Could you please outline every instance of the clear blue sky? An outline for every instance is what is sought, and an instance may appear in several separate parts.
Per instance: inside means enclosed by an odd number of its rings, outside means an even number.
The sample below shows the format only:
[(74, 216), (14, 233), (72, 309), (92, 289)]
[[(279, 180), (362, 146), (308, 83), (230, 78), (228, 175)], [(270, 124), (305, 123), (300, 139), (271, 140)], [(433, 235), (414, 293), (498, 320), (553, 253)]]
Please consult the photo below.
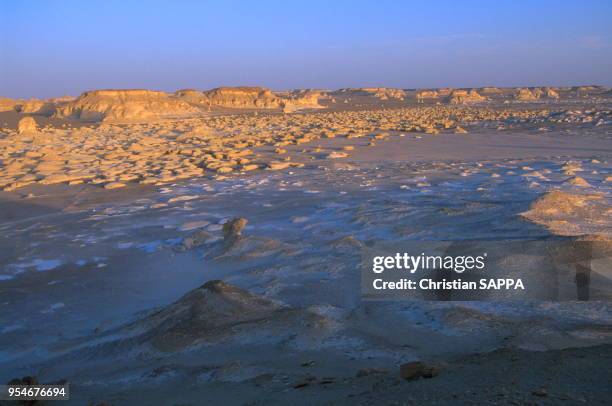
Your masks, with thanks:
[(45, 97), (79, 93), (92, 88), (148, 88), (166, 90), (185, 88), (203, 89), (224, 85), (261, 85), (275, 89), (298, 88), (331, 88), (365, 86), (415, 87), (510, 86), (593, 84), (612, 85), (612, 1), (565, 0), (547, 1), (468, 1), (307, 0), (303, 1), (194, 1), (78, 0), (38, 1), (0, 0), (0, 97)]

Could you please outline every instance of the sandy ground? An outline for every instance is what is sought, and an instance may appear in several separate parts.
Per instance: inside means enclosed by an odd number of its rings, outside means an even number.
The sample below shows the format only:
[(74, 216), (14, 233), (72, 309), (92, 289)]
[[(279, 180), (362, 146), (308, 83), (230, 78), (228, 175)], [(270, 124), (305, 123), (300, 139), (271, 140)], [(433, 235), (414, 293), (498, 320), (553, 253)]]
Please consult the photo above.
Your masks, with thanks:
[(301, 405), (320, 404), (373, 405), (377, 404), (404, 405), (434, 404), (441, 405), (510, 404), (554, 405), (561, 404), (608, 404), (612, 394), (609, 383), (612, 378), (608, 366), (612, 352), (610, 346), (570, 349), (535, 353), (517, 350), (501, 350), (449, 360), (444, 363), (444, 371), (436, 378), (405, 381), (400, 378), (396, 368), (384, 368), (340, 378), (319, 375), (315, 363), (308, 367), (294, 367), (303, 370), (301, 380), (293, 381), (282, 376), (267, 375), (255, 378), (247, 382), (219, 382), (202, 387), (193, 376), (182, 376), (178, 384), (175, 380), (169, 384), (156, 386), (153, 395), (151, 387), (131, 388), (124, 392), (108, 395), (100, 387), (98, 395), (80, 398), (85, 402), (91, 399), (104, 399), (111, 404), (208, 404), (228, 401), (228, 393), (232, 394), (228, 404), (272, 405), (289, 403)]
[[(364, 303), (359, 294), (360, 247), (377, 240), (451, 239), (463, 235), (482, 240), (505, 238), (528, 239), (552, 237), (550, 229), (520, 217), (541, 195), (555, 189), (582, 194), (585, 187), (568, 184), (567, 161), (577, 163), (580, 176), (589, 182), (588, 191), (610, 199), (612, 144), (608, 128), (565, 128), (544, 132), (531, 127), (503, 131), (475, 130), (467, 134), (412, 134), (391, 136), (372, 147), (363, 139), (323, 139), (286, 147), (304, 167), (214, 178), (207, 176), (161, 185), (133, 185), (112, 191), (91, 185), (33, 185), (0, 194), (0, 366), (0, 380), (34, 374), (42, 383), (66, 378), (72, 383), (73, 403), (104, 402), (118, 404), (196, 404), (209, 403), (246, 404), (470, 404), (487, 402), (505, 404), (609, 404), (612, 395), (609, 390), (612, 322), (609, 302), (457, 303), (417, 302)], [(195, 303), (181, 301), (187, 293), (216, 278), (262, 298), (241, 297), (237, 306), (224, 291)], [(416, 360), (440, 366), (440, 376), (407, 382), (399, 378), (399, 364)], [(250, 221), (236, 244), (223, 248), (223, 223), (237, 216)], [(348, 158), (330, 159), (303, 150), (341, 151), (348, 145), (355, 147)], [(258, 300), (270, 300), (252, 318), (234, 323), (259, 305)], [(181, 319), (193, 324), (213, 322), (186, 334)], [(186, 248), (185, 241), (201, 230), (203, 242)], [(206, 308), (204, 321), (183, 310)], [(156, 325), (157, 309), (175, 315)], [(274, 155), (272, 146), (256, 150), (265, 157)], [(218, 300), (230, 307), (212, 306)]]

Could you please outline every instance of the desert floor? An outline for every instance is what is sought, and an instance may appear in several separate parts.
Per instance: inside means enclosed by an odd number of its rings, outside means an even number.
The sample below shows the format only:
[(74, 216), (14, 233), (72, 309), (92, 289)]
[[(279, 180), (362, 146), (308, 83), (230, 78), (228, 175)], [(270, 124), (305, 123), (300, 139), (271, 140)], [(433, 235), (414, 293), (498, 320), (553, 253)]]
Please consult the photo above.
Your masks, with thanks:
[[(384, 136), (313, 138), (277, 145), (279, 139), (250, 146), (258, 169), (243, 171), (248, 162), (232, 161), (234, 170), (226, 173), (204, 170), (201, 175), (165, 181), (137, 183), (126, 180), (120, 188), (108, 190), (96, 183), (26, 184), (0, 193), (0, 381), (34, 374), (40, 382), (70, 381), (73, 404), (287, 404), (471, 404), (485, 402), (501, 404), (607, 404), (611, 402), (612, 313), (609, 300), (550, 302), (436, 302), (422, 301), (368, 302), (360, 297), (361, 248), (377, 241), (536, 239), (591, 235), (608, 242), (611, 237), (612, 133), (610, 123), (594, 126), (589, 123), (565, 124), (529, 121), (504, 127), (470, 124), (466, 134), (385, 130)], [(564, 212), (562, 207), (552, 216), (534, 214), (531, 221), (523, 216), (539, 198), (555, 190), (570, 196), (597, 196), (594, 207), (586, 197)], [(401, 380), (400, 365), (415, 360), (436, 366), (440, 373), (432, 379)], [(246, 218), (247, 226), (230, 235), (223, 226), (233, 218)], [(610, 277), (605, 260), (597, 271)], [(224, 284), (203, 284), (220, 279)]]

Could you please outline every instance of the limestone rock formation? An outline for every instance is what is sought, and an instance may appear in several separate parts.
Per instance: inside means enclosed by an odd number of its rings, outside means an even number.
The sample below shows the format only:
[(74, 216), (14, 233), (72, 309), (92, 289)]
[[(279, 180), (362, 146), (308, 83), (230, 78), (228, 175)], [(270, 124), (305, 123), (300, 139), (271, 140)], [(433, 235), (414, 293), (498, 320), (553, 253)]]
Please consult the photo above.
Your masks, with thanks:
[(573, 236), (586, 234), (612, 237), (612, 233), (608, 226), (610, 217), (612, 213), (603, 196), (596, 194), (569, 193), (561, 191), (551, 191), (543, 195), (531, 205), (530, 209), (520, 215), (536, 223), (544, 226), (556, 235)]
[(15, 110), (22, 113), (35, 114), (50, 116), (55, 112), (55, 106), (53, 103), (42, 100), (36, 99), (31, 99), (17, 104), (16, 103)]
[(544, 89), (544, 94), (545, 92), (546, 97), (551, 98), (557, 99), (560, 97), (558, 91), (553, 88), (548, 87)]
[(275, 96), (269, 89), (258, 87), (221, 87), (207, 91), (203, 93), (211, 105), (234, 108), (261, 108), (268, 109), (281, 107), (281, 100)]
[(391, 99), (404, 100), (406, 95), (405, 91), (401, 89), (387, 88), (343, 88), (345, 89), (340, 89), (335, 93), (342, 94), (356, 95), (367, 96), (373, 96), (381, 100), (387, 100)]
[(9, 98), (0, 98), (0, 112), (13, 111), (16, 109), (17, 101)]
[(400, 100), (404, 100), (406, 95), (405, 91), (401, 89), (385, 88), (362, 88), (366, 92), (372, 94), (376, 97), (382, 100), (395, 99)]
[(480, 93), (485, 94), (490, 94), (488, 95), (495, 94), (501, 94), (502, 92), (502, 90), (496, 87), (484, 87), (480, 89)]
[(19, 134), (29, 134), (36, 133), (37, 131), (37, 123), (32, 117), (28, 116), (20, 119), (18, 123), (17, 130)]
[(322, 318), (314, 314), (292, 309), (218, 280), (212, 280), (186, 294), (174, 303), (128, 327), (129, 330), (142, 332), (139, 339), (151, 344), (156, 348), (163, 351), (174, 351), (183, 349), (199, 343), (227, 340), (234, 336), (243, 334), (253, 336), (254, 330), (272, 337), (279, 335), (279, 339), (285, 339), (282, 332), (290, 326), (300, 325), (304, 328), (312, 328), (323, 322)]
[(439, 93), (435, 90), (422, 90), (417, 92), (416, 97), (418, 100), (427, 99), (436, 99), (440, 97)]
[[(302, 108), (317, 108), (321, 107), (318, 102), (321, 96), (321, 92), (305, 90), (281, 93), (275, 93), (268, 89), (260, 87), (220, 87), (202, 93), (206, 104), (213, 106), (232, 108), (253, 109), (275, 109), (294, 110)], [(186, 96), (192, 97), (195, 96), (191, 93)]]
[[(82, 183), (109, 188), (135, 183), (160, 185), (182, 179), (226, 172), (239, 177), (244, 170), (282, 170), (304, 166), (304, 162), (293, 162), (287, 154), (296, 152), (286, 146), (311, 142), (324, 138), (345, 137), (349, 139), (361, 137), (372, 144), (400, 133), (438, 134), (442, 131), (460, 133), (473, 128), (471, 124), (507, 121), (539, 126), (549, 123), (563, 123), (569, 125), (597, 125), (611, 122), (611, 113), (606, 108), (589, 111), (568, 110), (552, 114), (548, 109), (492, 109), (473, 106), (469, 108), (437, 105), (427, 107), (382, 109), (374, 113), (368, 110), (307, 113), (289, 116), (281, 114), (218, 114), (159, 122), (105, 123), (94, 126), (85, 125), (75, 126), (65, 123), (58, 127), (47, 125), (40, 131), (41, 137), (13, 137), (15, 130), (3, 129), (0, 135), (0, 159), (4, 168), (0, 175), (0, 189), (10, 191), (32, 184)], [(309, 151), (321, 158), (347, 159), (349, 148), (322, 149), (318, 147)], [(561, 170), (568, 176), (582, 175), (590, 178), (579, 162), (568, 162)], [(87, 106), (83, 100), (56, 102), (60, 109), (67, 106), (74, 108)], [(278, 158), (257, 155), (254, 149), (259, 147), (266, 147), (276, 152)], [(28, 115), (21, 126), (22, 132), (33, 131), (35, 124)], [(162, 94), (162, 100), (174, 100), (180, 96)], [(112, 96), (113, 107), (121, 98)], [(568, 188), (585, 188), (569, 184)]]
[(133, 121), (175, 117), (183, 117), (193, 115), (201, 112), (198, 108), (183, 100), (163, 92), (147, 90), (98, 90), (84, 93), (75, 100), (58, 107), (56, 115), (64, 117), (69, 117), (87, 121)]
[(573, 91), (581, 92), (585, 92), (586, 93), (600, 90), (601, 88), (600, 86), (596, 86), (588, 85), (586, 86), (577, 86), (572, 88)]
[[(526, 88), (519, 88), (517, 94), (516, 93), (515, 98), (516, 100), (525, 101), (531, 101), (538, 100), (540, 96), (537, 91), (532, 92), (530, 89)], [(541, 95), (541, 90), (540, 93)]]
[(192, 104), (201, 105), (208, 107), (210, 107), (210, 102), (209, 98), (205, 96), (204, 92), (193, 89), (182, 89), (175, 92), (174, 95), (182, 100)]
[(319, 103), (320, 99), (324, 97), (323, 92), (312, 90), (296, 90), (290, 92), (276, 94), (281, 96), (283, 100), (283, 110), (286, 112), (290, 112), (306, 108), (319, 108), (323, 107)]
[(466, 104), (482, 102), (487, 100), (487, 98), (481, 95), (474, 89), (470, 90), (471, 91), (457, 89), (459, 90), (453, 90), (449, 96), (449, 102), (452, 104)]

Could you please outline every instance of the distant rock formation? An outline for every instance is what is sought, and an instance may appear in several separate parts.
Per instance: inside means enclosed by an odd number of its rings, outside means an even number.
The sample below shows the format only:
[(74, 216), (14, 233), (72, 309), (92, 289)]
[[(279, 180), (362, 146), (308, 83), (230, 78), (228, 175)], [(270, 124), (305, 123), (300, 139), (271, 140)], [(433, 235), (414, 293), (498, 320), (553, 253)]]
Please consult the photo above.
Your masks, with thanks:
[(500, 89), (496, 87), (484, 87), (480, 89), (480, 92), (483, 94), (501, 94), (503, 91)]
[(260, 87), (221, 87), (206, 91), (201, 93), (203, 98), (199, 100), (199, 96), (191, 91), (183, 91), (181, 97), (185, 97), (189, 100), (196, 99), (202, 103), (214, 106), (231, 108), (254, 109), (282, 109), (285, 111), (292, 111), (304, 108), (320, 108), (319, 99), (322, 95), (321, 92), (308, 90), (300, 90), (288, 92), (281, 92), (275, 93), (268, 89)]
[(406, 95), (405, 91), (401, 89), (385, 88), (362, 88), (365, 92), (373, 94), (376, 97), (382, 100), (395, 99), (400, 100), (404, 100)]
[(234, 108), (257, 108), (270, 109), (281, 108), (281, 100), (277, 97), (268, 89), (260, 87), (220, 87), (207, 91), (203, 92), (203, 94), (210, 104), (216, 106)]
[(589, 86), (576, 86), (571, 88), (571, 90), (579, 92), (591, 92), (603, 90), (601, 86), (587, 85)]
[(31, 99), (26, 101), (20, 102), (15, 105), (15, 110), (21, 113), (36, 114), (50, 116), (55, 112), (55, 103), (37, 99)]
[(453, 90), (449, 96), (448, 101), (452, 104), (466, 104), (477, 103), (482, 102), (487, 100), (487, 98), (479, 94), (475, 89), (471, 89), (469, 92), (466, 90)]
[(0, 98), (0, 112), (12, 111), (16, 111), (15, 110), (17, 104), (17, 101), (13, 99), (7, 98)]
[(344, 94), (349, 94), (365, 96), (373, 96), (381, 100), (387, 100), (392, 99), (403, 100), (406, 96), (405, 91), (401, 89), (389, 88), (344, 88), (339, 90), (335, 93)]
[(325, 96), (321, 91), (311, 90), (295, 90), (290, 92), (280, 93), (276, 93), (283, 98), (283, 109), (285, 112), (289, 112), (307, 108), (319, 108), (323, 107), (318, 102)]
[(209, 98), (205, 96), (203, 92), (193, 89), (182, 89), (175, 92), (173, 95), (189, 103), (195, 104), (199, 105), (210, 106)]
[(435, 90), (421, 90), (416, 93), (416, 97), (418, 100), (425, 99), (436, 99), (440, 97), (439, 93)]
[(441, 97), (445, 97), (450, 95), (453, 91), (453, 89), (451, 88), (439, 88), (441, 89), (437, 89), (438, 95)]
[(524, 101), (533, 101), (538, 100), (544, 97), (552, 99), (557, 99), (560, 97), (558, 92), (556, 89), (549, 87), (543, 88), (535, 88), (531, 89), (527, 88), (518, 88), (517, 92), (514, 96), (515, 100)]
[(537, 100), (540, 98), (541, 90), (538, 94), (538, 92), (532, 92), (530, 89), (526, 88), (519, 88), (515, 96), (515, 99), (521, 101), (532, 101)]
[(553, 88), (548, 87), (544, 89), (544, 92), (547, 98), (552, 98), (557, 99), (560, 97), (558, 91)]
[(57, 107), (56, 116), (69, 117), (86, 121), (131, 121), (146, 120), (173, 117), (182, 117), (196, 114), (200, 112), (198, 108), (187, 102), (163, 92), (147, 90), (97, 90), (84, 93), (75, 100)]

